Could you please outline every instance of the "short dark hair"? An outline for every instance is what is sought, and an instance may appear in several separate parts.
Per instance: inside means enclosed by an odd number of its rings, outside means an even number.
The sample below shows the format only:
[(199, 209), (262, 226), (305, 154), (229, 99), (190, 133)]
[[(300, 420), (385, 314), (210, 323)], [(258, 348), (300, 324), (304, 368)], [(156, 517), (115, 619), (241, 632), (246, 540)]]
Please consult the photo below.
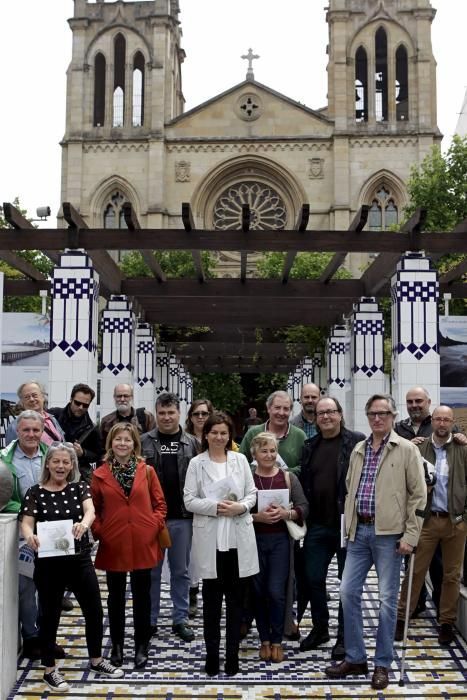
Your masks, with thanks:
[(157, 397), (155, 405), (156, 411), (158, 407), (166, 407), (175, 405), (178, 411), (180, 407), (180, 402), (179, 398), (175, 393), (169, 392), (163, 392)]
[(225, 450), (232, 450), (233, 434), (234, 427), (231, 419), (225, 412), (217, 411), (210, 415), (203, 426), (201, 450), (206, 451), (209, 446), (206, 437), (213, 427), (223, 423), (227, 425), (229, 433), (229, 439)]
[(83, 383), (79, 383), (74, 385), (71, 391), (71, 399), (73, 399), (76, 394), (80, 392), (91, 396), (91, 402), (95, 397), (95, 391), (88, 385)]

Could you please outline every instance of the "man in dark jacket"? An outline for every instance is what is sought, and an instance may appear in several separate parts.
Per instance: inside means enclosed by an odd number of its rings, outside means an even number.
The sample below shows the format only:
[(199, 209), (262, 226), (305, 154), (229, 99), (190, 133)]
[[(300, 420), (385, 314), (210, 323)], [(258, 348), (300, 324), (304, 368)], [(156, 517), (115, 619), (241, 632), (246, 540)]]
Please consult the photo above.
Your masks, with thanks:
[[(338, 570), (338, 577), (341, 578), (345, 560), (345, 548), (341, 547), (340, 519), (344, 509), (346, 491), (345, 482), (351, 453), (355, 445), (366, 438), (362, 433), (351, 431), (344, 427), (342, 407), (337, 399), (329, 397), (318, 399), (315, 409), (318, 434), (305, 442), (302, 454), (299, 478), (310, 506), (303, 552), (307, 593), (310, 603), (313, 627), (310, 633), (300, 644), (300, 650), (307, 651), (316, 648), (329, 640), (329, 612), (327, 603), (326, 588), (327, 572), (333, 556), (337, 554)], [(345, 655), (342, 605), (339, 603), (337, 639), (332, 651), (332, 659), (342, 659)]]
[(90, 484), (93, 470), (101, 461), (103, 450), (99, 431), (89, 416), (88, 409), (95, 396), (95, 391), (88, 385), (79, 383), (72, 388), (70, 402), (63, 408), (52, 408), (48, 410), (57, 420), (64, 433), (66, 440), (72, 443), (78, 458), (81, 479)]
[[(156, 413), (157, 427), (144, 434), (141, 439), (143, 456), (148, 464), (154, 467), (162, 487), (167, 505), (167, 525), (173, 545), (167, 551), (170, 570), (170, 588), (173, 607), (172, 630), (182, 641), (191, 642), (194, 638), (193, 630), (188, 625), (190, 577), (188, 573), (192, 536), (192, 514), (187, 511), (184, 505), (183, 494), (186, 474), (190, 460), (197, 454), (197, 443), (194, 437), (184, 432), (180, 425), (179, 399), (174, 393), (161, 393), (156, 401)], [(162, 562), (152, 570), (151, 600), (151, 633), (156, 634), (160, 605), (160, 591), (162, 566)]]

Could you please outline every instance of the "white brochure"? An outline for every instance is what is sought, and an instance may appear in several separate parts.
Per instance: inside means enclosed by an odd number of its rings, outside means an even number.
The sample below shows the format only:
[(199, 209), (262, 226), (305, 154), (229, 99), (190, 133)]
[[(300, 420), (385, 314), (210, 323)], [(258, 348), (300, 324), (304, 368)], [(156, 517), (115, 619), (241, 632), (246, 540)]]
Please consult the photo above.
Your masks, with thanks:
[(271, 506), (282, 507), (289, 509), (289, 489), (271, 489), (269, 490), (258, 490), (257, 494), (258, 510), (259, 512), (265, 510)]
[(220, 502), (225, 500), (236, 501), (240, 499), (238, 488), (231, 476), (229, 476), (211, 483), (204, 485), (204, 489), (205, 497), (216, 502)]
[(67, 519), (65, 520), (49, 521), (37, 523), (37, 534), (40, 544), (38, 551), (38, 557), (40, 558), (71, 555), (75, 553), (75, 541), (72, 533), (73, 519)]

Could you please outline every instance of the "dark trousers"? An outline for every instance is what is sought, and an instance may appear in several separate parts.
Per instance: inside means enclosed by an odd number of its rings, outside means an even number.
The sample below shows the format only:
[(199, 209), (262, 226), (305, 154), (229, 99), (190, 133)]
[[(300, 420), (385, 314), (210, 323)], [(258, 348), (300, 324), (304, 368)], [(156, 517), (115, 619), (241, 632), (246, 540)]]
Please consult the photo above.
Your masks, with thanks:
[[(313, 626), (320, 628), (327, 628), (329, 623), (329, 612), (327, 602), (326, 582), (328, 569), (334, 555), (337, 555), (338, 571), (338, 578), (341, 580), (345, 562), (346, 550), (340, 547), (340, 529), (311, 524), (308, 528), (304, 541), (304, 558), (306, 581), (308, 589)], [(343, 614), (342, 605), (339, 600), (338, 621), (338, 636), (343, 638)]]
[[(439, 617), (439, 612), (442, 582), (443, 578), (443, 568), (441, 546), (438, 545), (429, 567), (429, 572), (432, 585), (432, 599), (437, 611)], [(421, 606), (426, 603), (426, 600), (428, 595), (428, 591), (425, 583), (423, 583), (417, 605)], [(409, 556), (406, 559), (406, 570), (408, 569), (409, 561)]]
[(287, 532), (257, 534), (256, 537), (260, 570), (253, 578), (253, 584), (255, 595), (254, 610), (258, 632), (262, 642), (269, 641), (274, 644), (281, 644), (284, 630), (287, 582), (289, 574), (290, 550), (290, 540)]
[(249, 579), (239, 579), (237, 549), (232, 549), (226, 552), (217, 552), (216, 564), (217, 572), (217, 579), (203, 579), (202, 595), (203, 599), (203, 615), (204, 637), (207, 655), (218, 656), (221, 636), (220, 627), (223, 596), (225, 596), (226, 618), (226, 656), (238, 656), (240, 637), (240, 627), (242, 619), (244, 590), (246, 583)]
[(103, 613), (98, 582), (90, 554), (84, 553), (62, 557), (53, 557), (35, 560), (34, 580), (38, 593), (41, 612), (39, 635), (43, 665), (50, 667), (55, 665), (54, 651), (58, 626), (60, 621), (62, 598), (66, 588), (73, 592), (81, 608), (85, 621), (85, 630), (87, 647), (90, 658), (100, 658), (103, 630)]
[[(134, 637), (135, 646), (148, 643), (150, 636), (150, 624), (151, 602), (150, 594), (151, 586), (151, 569), (141, 569), (129, 572), (133, 607)], [(128, 572), (117, 572), (107, 571), (106, 575), (108, 590), (108, 610), (110, 635), (112, 643), (123, 646), (125, 633), (126, 576)]]

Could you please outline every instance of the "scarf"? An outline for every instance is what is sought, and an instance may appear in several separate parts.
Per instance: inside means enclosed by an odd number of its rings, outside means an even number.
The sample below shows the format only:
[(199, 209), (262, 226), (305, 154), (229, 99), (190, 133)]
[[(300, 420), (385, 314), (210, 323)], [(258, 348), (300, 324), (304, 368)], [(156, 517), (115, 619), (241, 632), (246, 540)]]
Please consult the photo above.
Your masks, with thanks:
[(114, 457), (110, 462), (109, 466), (113, 475), (121, 487), (127, 497), (129, 496), (133, 484), (137, 463), (136, 457), (133, 455), (127, 463), (123, 464), (119, 463)]

